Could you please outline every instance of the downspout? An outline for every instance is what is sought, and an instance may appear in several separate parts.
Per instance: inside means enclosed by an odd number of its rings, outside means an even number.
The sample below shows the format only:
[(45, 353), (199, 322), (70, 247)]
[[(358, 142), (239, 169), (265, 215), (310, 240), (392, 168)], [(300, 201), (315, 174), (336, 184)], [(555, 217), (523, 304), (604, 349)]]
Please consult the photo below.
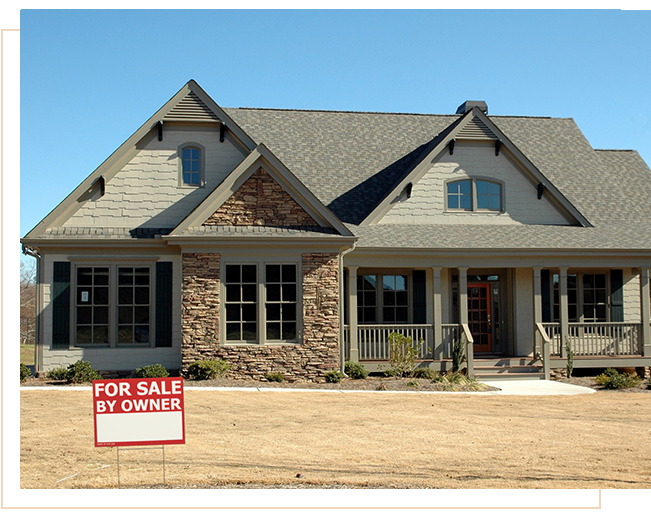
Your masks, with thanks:
[(345, 371), (345, 355), (344, 351), (345, 347), (343, 342), (344, 338), (344, 319), (345, 315), (344, 304), (344, 272), (343, 259), (346, 255), (355, 250), (356, 246), (356, 241), (350, 248), (340, 253), (339, 264), (339, 286), (340, 308), (340, 326), (339, 330), (340, 350), (340, 370), (343, 375), (347, 377)]
[(42, 371), (42, 345), (40, 341), (40, 334), (41, 330), (40, 326), (41, 312), (41, 283), (40, 279), (41, 273), (41, 264), (42, 258), (38, 250), (23, 244), (22, 249), (23, 254), (34, 257), (36, 260), (36, 269), (35, 284), (36, 288), (35, 293), (35, 353), (34, 366), (35, 374)]

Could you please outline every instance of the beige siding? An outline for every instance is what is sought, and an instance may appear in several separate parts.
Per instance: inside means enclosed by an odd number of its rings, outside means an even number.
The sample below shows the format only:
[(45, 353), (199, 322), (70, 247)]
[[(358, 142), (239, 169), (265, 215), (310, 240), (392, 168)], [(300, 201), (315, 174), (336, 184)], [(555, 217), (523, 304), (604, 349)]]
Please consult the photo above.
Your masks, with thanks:
[(515, 355), (520, 356), (529, 356), (533, 355), (533, 336), (534, 332), (533, 303), (533, 271), (529, 268), (516, 268), (514, 271), (514, 316), (515, 340), (514, 345)]
[[(117, 227), (140, 227), (157, 228), (174, 227), (194, 209), (244, 158), (242, 152), (227, 138), (223, 143), (219, 143), (219, 131), (215, 129), (165, 128), (163, 142), (155, 137), (106, 184), (106, 194), (98, 200), (87, 202), (63, 225), (73, 227), (94, 226)], [(178, 148), (183, 143), (197, 143), (205, 147), (205, 186), (200, 188), (180, 186)]]
[[(51, 350), (52, 336), (52, 313), (50, 291), (53, 278), (53, 261), (67, 261), (69, 254), (49, 254), (43, 256), (44, 260), (43, 275), (43, 306), (41, 339), (43, 343), (43, 370), (46, 371), (82, 360), (90, 361), (96, 370), (133, 370), (139, 367), (149, 364), (159, 363), (169, 369), (179, 369), (181, 365), (181, 299), (180, 295), (181, 285), (181, 256), (162, 256), (158, 261), (172, 261), (174, 265), (173, 284), (173, 298), (172, 309), (174, 313), (172, 327), (172, 347), (157, 348), (153, 347), (109, 347), (71, 348), (67, 350)], [(74, 290), (71, 296), (71, 338), (74, 338)], [(128, 254), (124, 261), (129, 261)], [(152, 325), (156, 318), (152, 317)], [(151, 301), (155, 304), (153, 296)]]
[[(470, 144), (461, 142), (456, 144), (453, 155), (445, 153), (418, 182), (413, 184), (411, 198), (402, 197), (381, 220), (380, 223), (433, 224), (539, 224), (564, 225), (569, 223), (544, 196), (541, 200), (537, 200), (537, 188), (502, 154), (496, 158), (493, 145)], [(504, 212), (445, 212), (446, 181), (467, 178), (494, 178), (503, 182)]]
[(624, 318), (624, 322), (641, 322), (641, 306), (640, 285), (639, 274), (631, 269), (624, 269), (623, 274), (623, 282)]

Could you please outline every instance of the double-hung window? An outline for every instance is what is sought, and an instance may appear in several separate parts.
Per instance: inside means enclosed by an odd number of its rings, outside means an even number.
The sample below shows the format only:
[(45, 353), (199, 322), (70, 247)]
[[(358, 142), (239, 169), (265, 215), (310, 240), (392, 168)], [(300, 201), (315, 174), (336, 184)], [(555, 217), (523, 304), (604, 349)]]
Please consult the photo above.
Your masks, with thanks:
[(503, 211), (503, 187), (501, 183), (492, 180), (472, 178), (452, 181), (446, 184), (446, 211), (452, 211), (499, 212)]
[(298, 265), (294, 263), (262, 263), (251, 264), (226, 264), (224, 285), (225, 295), (225, 344), (264, 344), (299, 343), (299, 296)]

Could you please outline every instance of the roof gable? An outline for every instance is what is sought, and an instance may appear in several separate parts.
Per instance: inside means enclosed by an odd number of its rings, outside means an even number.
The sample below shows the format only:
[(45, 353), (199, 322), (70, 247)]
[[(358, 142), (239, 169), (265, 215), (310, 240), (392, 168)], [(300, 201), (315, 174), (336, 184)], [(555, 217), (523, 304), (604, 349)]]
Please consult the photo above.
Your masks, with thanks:
[(352, 234), (335, 215), (322, 204), (273, 154), (265, 145), (259, 145), (251, 153), (207, 198), (174, 229), (169, 236), (182, 236), (194, 228), (210, 226), (256, 226), (289, 227), (293, 228), (308, 227), (332, 228), (340, 235), (350, 236)]
[(409, 185), (418, 182), (428, 171), (433, 163), (446, 151), (453, 151), (456, 140), (485, 141), (494, 141), (496, 154), (503, 150), (512, 162), (530, 181), (532, 186), (543, 185), (549, 200), (569, 221), (578, 225), (587, 226), (592, 225), (585, 217), (526, 157), (508, 138), (479, 108), (476, 107), (466, 113), (430, 142), (419, 160), (415, 162), (393, 189), (385, 196), (373, 210), (359, 225), (367, 225), (377, 224), (390, 210), (394, 202), (402, 195)]
[(190, 80), (167, 102), (137, 130), (35, 227), (24, 238), (39, 237), (46, 229), (62, 226), (85, 203), (85, 199), (95, 194), (96, 189), (101, 188), (113, 178), (138, 152), (143, 139), (150, 137), (167, 121), (221, 123), (248, 152), (254, 149), (256, 144), (223, 109), (216, 104), (194, 80)]

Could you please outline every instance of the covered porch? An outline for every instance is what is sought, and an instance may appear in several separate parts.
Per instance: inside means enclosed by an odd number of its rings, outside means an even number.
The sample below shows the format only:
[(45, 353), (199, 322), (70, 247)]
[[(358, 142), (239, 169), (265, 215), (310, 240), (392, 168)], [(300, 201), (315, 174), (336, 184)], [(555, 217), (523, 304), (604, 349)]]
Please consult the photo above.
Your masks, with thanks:
[(453, 346), (456, 339), (463, 343), (466, 362), (462, 365), (471, 377), (491, 359), (497, 364), (517, 364), (540, 368), (541, 377), (550, 378), (551, 369), (566, 367), (568, 346), (574, 355), (574, 368), (638, 367), (651, 365), (651, 318), (649, 268), (599, 269), (576, 267), (483, 268), (467, 267), (437, 267), (408, 269), (347, 266), (343, 339), (346, 358), (363, 364), (371, 371), (380, 371), (387, 366), (389, 355), (389, 335), (395, 332), (411, 337), (419, 352), (419, 365), (439, 371), (451, 371)]

